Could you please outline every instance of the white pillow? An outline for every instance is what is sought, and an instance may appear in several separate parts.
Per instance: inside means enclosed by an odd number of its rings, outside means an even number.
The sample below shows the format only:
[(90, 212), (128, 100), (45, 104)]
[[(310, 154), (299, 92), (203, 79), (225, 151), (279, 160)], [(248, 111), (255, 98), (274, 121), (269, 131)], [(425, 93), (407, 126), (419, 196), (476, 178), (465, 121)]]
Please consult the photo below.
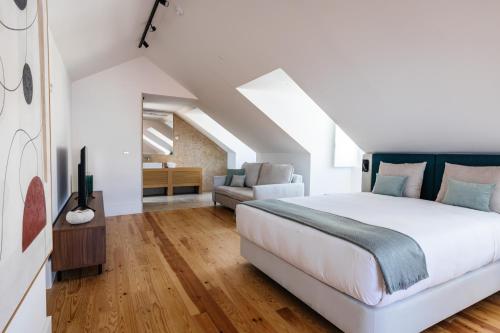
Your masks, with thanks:
[(379, 170), (379, 174), (383, 176), (404, 176), (408, 177), (406, 183), (405, 190), (404, 188), (403, 196), (407, 197), (416, 198), (420, 198), (421, 194), (421, 190), (422, 186), (424, 173), (426, 166), (427, 162), (417, 163), (408, 163), (396, 164), (390, 163), (380, 162)]
[(230, 186), (233, 187), (244, 187), (245, 177), (245, 175), (233, 175), (232, 180)]
[(258, 180), (260, 173), (261, 168), (263, 163), (250, 163), (246, 162), (242, 165), (242, 169), (246, 170), (245, 171), (245, 186), (248, 187), (252, 187), (256, 185), (257, 185)]
[(258, 185), (279, 184), (283, 184), (290, 183), (293, 176), (294, 168), (291, 164), (276, 164), (264, 163), (261, 169), (258, 181)]
[(490, 203), (490, 209), (500, 214), (500, 167), (496, 166), (468, 166), (445, 163), (445, 168), (441, 185), (436, 201), (438, 202), (442, 202), (446, 193), (448, 185), (448, 179), (452, 179), (464, 182), (487, 184), (496, 184), (495, 188), (492, 195)]

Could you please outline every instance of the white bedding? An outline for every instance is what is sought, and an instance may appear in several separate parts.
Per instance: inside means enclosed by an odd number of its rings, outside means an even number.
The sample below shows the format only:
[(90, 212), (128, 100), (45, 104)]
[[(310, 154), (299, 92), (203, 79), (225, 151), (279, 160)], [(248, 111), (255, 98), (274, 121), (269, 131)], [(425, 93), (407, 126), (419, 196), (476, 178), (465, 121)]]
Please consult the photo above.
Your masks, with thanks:
[(408, 198), (398, 198), (368, 193), (352, 193), (285, 199), (285, 201), (351, 218), (369, 224), (390, 228), (404, 233), (417, 241), (426, 255), (427, 266), (429, 277), (407, 289), (390, 294), (386, 293), (381, 273), (373, 256), (357, 246), (314, 229), (245, 205), (238, 205), (236, 210), (237, 230), (244, 237), (324, 283), (369, 305), (376, 306), (384, 306), (428, 288), (447, 281), (500, 259), (500, 214), (477, 211), (424, 200)]

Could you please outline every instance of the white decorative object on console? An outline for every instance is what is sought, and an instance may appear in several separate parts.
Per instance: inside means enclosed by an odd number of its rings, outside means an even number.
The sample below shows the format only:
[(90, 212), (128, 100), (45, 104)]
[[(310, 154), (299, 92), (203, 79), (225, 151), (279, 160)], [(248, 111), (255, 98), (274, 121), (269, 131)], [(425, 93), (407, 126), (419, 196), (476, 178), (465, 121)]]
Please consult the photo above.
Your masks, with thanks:
[(90, 222), (94, 217), (94, 211), (91, 209), (87, 209), (83, 210), (69, 211), (66, 216), (66, 219), (68, 223), (73, 224), (81, 224)]

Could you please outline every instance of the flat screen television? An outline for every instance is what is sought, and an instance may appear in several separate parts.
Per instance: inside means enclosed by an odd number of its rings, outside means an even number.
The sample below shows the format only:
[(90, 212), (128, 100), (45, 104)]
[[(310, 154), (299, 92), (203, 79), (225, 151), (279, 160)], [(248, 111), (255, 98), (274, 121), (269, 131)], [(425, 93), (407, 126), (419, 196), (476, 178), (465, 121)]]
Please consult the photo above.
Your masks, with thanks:
[(80, 162), (78, 165), (78, 205), (72, 210), (79, 210), (92, 209), (88, 205), (88, 196), (89, 194), (87, 189), (86, 176), (86, 167), (87, 153), (85, 145), (80, 151)]
[(78, 206), (81, 207), (86, 207), (87, 205), (87, 200), (88, 192), (87, 194), (85, 175), (86, 177), (86, 147), (84, 146), (80, 151), (80, 162), (78, 166)]

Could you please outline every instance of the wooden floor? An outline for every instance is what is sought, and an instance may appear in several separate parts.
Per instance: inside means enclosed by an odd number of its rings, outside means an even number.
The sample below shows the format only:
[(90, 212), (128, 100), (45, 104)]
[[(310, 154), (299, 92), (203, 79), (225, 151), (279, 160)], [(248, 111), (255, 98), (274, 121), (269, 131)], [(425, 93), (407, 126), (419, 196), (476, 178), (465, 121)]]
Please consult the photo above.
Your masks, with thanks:
[[(235, 230), (233, 212), (221, 207), (212, 207), (148, 213), (108, 218), (107, 261), (103, 275), (68, 279), (56, 283), (48, 293), (48, 312), (52, 316), (53, 332), (273, 332), (339, 332), (336, 328), (297, 299), (245, 261), (239, 254), (239, 237)], [(427, 330), (429, 332), (500, 332), (500, 293)]]
[(168, 210), (174, 210), (190, 208), (196, 208), (213, 206), (212, 196), (212, 192), (206, 192), (199, 194), (178, 194), (171, 196), (165, 196), (143, 197), (143, 212), (152, 212)]

